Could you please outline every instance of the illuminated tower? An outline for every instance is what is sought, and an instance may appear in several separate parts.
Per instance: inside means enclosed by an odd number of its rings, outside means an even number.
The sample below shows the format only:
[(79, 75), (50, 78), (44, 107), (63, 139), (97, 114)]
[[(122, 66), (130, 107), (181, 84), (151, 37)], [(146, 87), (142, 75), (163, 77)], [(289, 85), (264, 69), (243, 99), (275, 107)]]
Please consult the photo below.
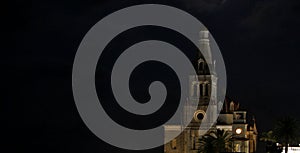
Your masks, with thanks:
[[(185, 138), (187, 143), (191, 145), (186, 145), (186, 153), (188, 152), (190, 153), (197, 152), (199, 148), (199, 139), (201, 134), (205, 134), (199, 128), (201, 124), (201, 128), (208, 129), (213, 125), (217, 117), (217, 77), (214, 71), (208, 68), (214, 68), (212, 59), (211, 52), (209, 37), (210, 33), (206, 30), (200, 31), (200, 32), (199, 48), (201, 52), (198, 53), (198, 57), (195, 66), (198, 75), (191, 75), (189, 81), (190, 79), (190, 89), (189, 93), (190, 93), (188, 100), (191, 101), (194, 106), (192, 107), (197, 107), (197, 110), (195, 112), (191, 112), (189, 108), (191, 106), (186, 106), (185, 113), (188, 115), (192, 115), (194, 116), (188, 127), (186, 128), (185, 133)], [(211, 100), (211, 104), (208, 109), (208, 106)], [(202, 122), (204, 119), (206, 122)], [(187, 114), (192, 113), (194, 114)]]
[[(200, 37), (199, 42), (199, 48), (201, 52), (198, 53), (197, 59), (194, 63), (195, 69), (198, 75), (193, 75), (189, 76), (189, 82), (190, 86), (189, 91), (189, 97), (186, 99), (191, 103), (184, 105), (183, 116), (183, 121), (185, 125), (189, 124), (180, 135), (169, 143), (165, 144), (164, 151), (167, 153), (197, 153), (199, 150), (199, 142), (201, 131), (199, 128), (203, 120), (213, 124), (217, 117), (217, 107), (216, 103), (217, 99), (217, 77), (213, 71), (208, 68), (214, 68), (212, 59), (211, 52), (209, 37), (210, 33), (206, 30), (202, 30), (199, 34)], [(181, 126), (172, 125), (168, 126), (165, 126), (165, 130), (166, 136), (171, 132), (175, 130), (180, 130)], [(210, 100), (213, 104), (208, 111), (207, 111)], [(193, 116), (192, 121), (188, 120), (186, 116)], [(207, 128), (210, 128), (211, 124), (206, 124)], [(193, 108), (198, 108), (195, 112)]]
[(249, 151), (249, 143), (248, 139), (247, 130), (248, 125), (246, 121), (246, 111), (234, 111), (233, 114), (233, 124), (232, 126), (233, 134), (232, 136), (234, 141), (233, 142), (233, 151), (236, 152), (244, 152), (248, 153)]

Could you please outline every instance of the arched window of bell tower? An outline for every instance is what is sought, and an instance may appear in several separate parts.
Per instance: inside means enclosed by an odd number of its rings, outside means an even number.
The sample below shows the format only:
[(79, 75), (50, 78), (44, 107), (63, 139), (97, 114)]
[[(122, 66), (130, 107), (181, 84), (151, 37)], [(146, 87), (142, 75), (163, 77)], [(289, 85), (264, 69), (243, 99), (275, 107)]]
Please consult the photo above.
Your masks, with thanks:
[(210, 89), (210, 84), (207, 82), (206, 81), (203, 85), (203, 90), (204, 94), (202, 95), (206, 96), (209, 96), (210, 94), (209, 95)]
[(200, 96), (204, 96), (204, 87), (203, 83), (200, 83), (200, 88), (199, 86), (200, 90)]
[(197, 64), (198, 67), (197, 68), (199, 72), (200, 72), (204, 71), (205, 67), (205, 61), (201, 58), (199, 58), (198, 61), (198, 66)]
[(195, 98), (198, 94), (198, 84), (196, 82), (193, 86), (193, 95)]

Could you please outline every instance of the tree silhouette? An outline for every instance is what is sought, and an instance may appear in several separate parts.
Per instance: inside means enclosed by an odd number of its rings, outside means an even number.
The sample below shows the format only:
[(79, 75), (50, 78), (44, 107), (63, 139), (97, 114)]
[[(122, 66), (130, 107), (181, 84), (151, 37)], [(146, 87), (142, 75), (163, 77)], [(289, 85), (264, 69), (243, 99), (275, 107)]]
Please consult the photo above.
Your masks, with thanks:
[(208, 134), (204, 135), (200, 140), (200, 146), (199, 153), (213, 153), (217, 152), (215, 150), (215, 146), (213, 144), (213, 138)]
[(214, 131), (212, 131), (204, 135), (200, 140), (200, 148), (199, 152), (202, 153), (215, 153), (224, 152), (230, 150), (232, 147), (232, 135), (227, 131), (226, 131), (218, 129)]
[(271, 131), (265, 132), (263, 132), (261, 136), (260, 141), (266, 142), (270, 142), (275, 143), (276, 141), (276, 137), (274, 135), (272, 129)]
[[(263, 132), (260, 138), (260, 142), (261, 141), (265, 142), (266, 146), (266, 149), (267, 153), (275, 152), (275, 150), (277, 150), (275, 143), (277, 142), (277, 140), (275, 136), (274, 135), (273, 131), (271, 130), (272, 131), (264, 132)], [(275, 145), (275, 149), (274, 147)]]
[(274, 135), (280, 143), (281, 142), (285, 147), (285, 153), (289, 152), (288, 151), (288, 145), (296, 142), (298, 138), (299, 134), (299, 123), (295, 118), (289, 117), (287, 116), (277, 121), (275, 125), (274, 131)]

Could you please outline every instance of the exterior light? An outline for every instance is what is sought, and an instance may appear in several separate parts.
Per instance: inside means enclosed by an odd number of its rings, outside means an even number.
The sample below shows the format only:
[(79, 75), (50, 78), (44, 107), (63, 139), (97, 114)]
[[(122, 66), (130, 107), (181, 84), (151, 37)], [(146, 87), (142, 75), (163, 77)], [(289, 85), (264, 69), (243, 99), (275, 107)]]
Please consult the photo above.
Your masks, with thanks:
[(238, 128), (235, 130), (236, 134), (241, 134), (242, 133), (242, 129), (240, 128)]

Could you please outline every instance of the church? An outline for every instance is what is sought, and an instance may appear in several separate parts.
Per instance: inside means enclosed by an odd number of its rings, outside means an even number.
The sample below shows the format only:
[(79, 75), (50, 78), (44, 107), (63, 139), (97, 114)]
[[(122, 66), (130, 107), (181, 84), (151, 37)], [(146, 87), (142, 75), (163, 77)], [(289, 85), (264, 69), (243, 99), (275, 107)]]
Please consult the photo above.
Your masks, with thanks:
[[(180, 135), (168, 142), (164, 146), (164, 153), (196, 153), (200, 152), (201, 145), (200, 140), (204, 134), (199, 127), (200, 127), (201, 123), (204, 119), (211, 123), (212, 127), (210, 127), (208, 132), (219, 129), (227, 131), (230, 133), (232, 142), (227, 152), (235, 152), (252, 153), (256, 152), (257, 142), (257, 137), (258, 133), (256, 128), (255, 119), (247, 116), (247, 111), (240, 108), (240, 104), (226, 97), (223, 103), (218, 100), (217, 91), (218, 87), (217, 83), (218, 78), (216, 73), (210, 73), (208, 66), (214, 67), (214, 63), (211, 56), (211, 52), (209, 32), (205, 30), (200, 31), (199, 48), (202, 52), (208, 54), (209, 59), (204, 59), (202, 54), (199, 53), (197, 60), (194, 64), (197, 72), (197, 76), (189, 75), (189, 82), (190, 86), (189, 93), (187, 100), (197, 104), (197, 110), (191, 112), (188, 105), (184, 106), (182, 118), (183, 122), (186, 122), (185, 116), (189, 115), (193, 115), (193, 118), (184, 130), (182, 125), (164, 125), (164, 131), (165, 139), (174, 132), (182, 131)], [(212, 106), (209, 111), (207, 111), (210, 101), (212, 102)], [(214, 118), (217, 118), (216, 122)]]

